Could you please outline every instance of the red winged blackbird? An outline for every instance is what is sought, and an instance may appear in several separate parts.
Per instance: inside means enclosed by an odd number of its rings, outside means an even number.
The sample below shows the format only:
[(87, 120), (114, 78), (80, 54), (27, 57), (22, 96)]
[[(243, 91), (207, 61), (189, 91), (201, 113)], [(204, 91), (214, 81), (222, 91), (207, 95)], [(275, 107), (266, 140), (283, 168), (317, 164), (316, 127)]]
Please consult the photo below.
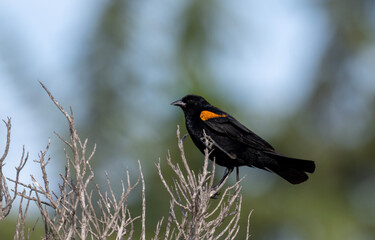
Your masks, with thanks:
[(304, 160), (287, 157), (278, 152), (267, 142), (240, 123), (233, 117), (227, 113), (209, 104), (203, 97), (195, 95), (187, 95), (181, 99), (173, 102), (172, 105), (181, 107), (185, 115), (186, 125), (188, 132), (196, 146), (203, 153), (207, 147), (204, 138), (204, 131), (211, 141), (211, 153), (209, 157), (221, 166), (227, 167), (223, 177), (216, 186), (220, 185), (233, 170), (235, 166), (237, 170), (237, 180), (239, 175), (238, 167), (243, 166), (254, 167), (273, 172), (277, 174), (292, 184), (298, 184), (308, 179), (306, 172), (313, 173), (315, 169), (315, 162), (308, 160)]

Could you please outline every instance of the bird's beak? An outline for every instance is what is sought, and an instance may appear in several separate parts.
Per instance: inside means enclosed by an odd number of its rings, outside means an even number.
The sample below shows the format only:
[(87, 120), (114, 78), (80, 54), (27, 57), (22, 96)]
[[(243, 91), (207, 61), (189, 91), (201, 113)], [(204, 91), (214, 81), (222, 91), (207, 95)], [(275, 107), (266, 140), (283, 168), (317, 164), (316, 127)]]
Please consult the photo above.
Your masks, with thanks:
[(171, 105), (176, 106), (185, 107), (186, 106), (186, 102), (185, 104), (182, 100), (178, 100), (173, 102), (172, 101)]

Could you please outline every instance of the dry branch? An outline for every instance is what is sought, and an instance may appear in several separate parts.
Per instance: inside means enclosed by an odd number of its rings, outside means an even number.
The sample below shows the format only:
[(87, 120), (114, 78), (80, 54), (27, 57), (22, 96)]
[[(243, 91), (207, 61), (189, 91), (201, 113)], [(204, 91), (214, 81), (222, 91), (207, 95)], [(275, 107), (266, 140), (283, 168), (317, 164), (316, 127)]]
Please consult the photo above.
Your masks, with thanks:
[[(107, 173), (107, 186), (109, 190), (109, 194), (100, 190), (99, 186), (93, 183), (94, 173), (90, 163), (95, 153), (96, 145), (88, 154), (88, 140), (81, 141), (76, 131), (72, 108), (69, 113), (61, 106), (45, 86), (40, 83), (49, 96), (52, 101), (63, 114), (68, 122), (70, 135), (69, 140), (64, 139), (58, 134), (56, 134), (67, 146), (71, 153), (65, 151), (66, 165), (64, 174), (60, 174), (61, 182), (58, 187), (58, 192), (54, 192), (51, 187), (47, 168), (52, 158), (48, 154), (50, 143), (50, 139), (44, 150), (40, 152), (38, 160), (33, 161), (38, 164), (42, 174), (42, 181), (40, 182), (31, 175), (32, 184), (19, 183), (18, 175), (27, 159), (22, 162), (23, 156), (17, 171), (17, 175), (15, 180), (10, 179), (16, 186), (21, 185), (33, 194), (26, 195), (25, 192), (17, 192), (17, 187), (14, 192), (19, 195), (23, 199), (36, 203), (42, 217), (45, 230), (45, 239), (106, 239), (111, 236), (121, 240), (126, 235), (130, 240), (133, 235), (133, 222), (141, 217), (137, 216), (132, 216), (127, 206), (130, 193), (139, 184), (139, 180), (133, 184), (130, 181), (129, 171), (126, 171), (126, 187), (123, 182), (121, 195), (117, 198), (112, 188), (110, 180)], [(139, 168), (142, 184), (142, 199), (143, 203), (142, 214), (142, 223), (143, 239), (145, 239), (145, 185), (140, 162)], [(23, 232), (24, 222), (26, 215), (27, 207), (22, 215), (22, 208), (20, 207), (19, 216), (18, 233)], [(24, 239), (23, 234), (16, 234), (14, 239)], [(99, 195), (99, 200), (95, 203), (93, 199), (93, 194)], [(10, 130), (10, 120), (6, 127)], [(6, 156), (9, 143), (7, 143), (5, 155)]]
[[(146, 240), (146, 212), (145, 181), (140, 163), (138, 160), (139, 174), (138, 180), (133, 184), (130, 180), (130, 175), (127, 168), (125, 172), (125, 182), (121, 181), (122, 190), (120, 196), (116, 197), (108, 173), (106, 177), (108, 191), (102, 191), (98, 185), (94, 183), (94, 174), (91, 163), (96, 150), (96, 145), (88, 152), (88, 140), (81, 140), (75, 127), (73, 112), (71, 108), (69, 113), (61, 106), (45, 86), (40, 83), (52, 101), (67, 119), (70, 134), (69, 139), (65, 139), (55, 132), (57, 136), (68, 148), (64, 150), (66, 162), (65, 171), (60, 174), (60, 183), (57, 188), (51, 186), (48, 171), (49, 164), (52, 159), (48, 154), (50, 146), (50, 139), (35, 161), (41, 170), (42, 181), (39, 181), (31, 174), (31, 184), (19, 182), (19, 176), (28, 159), (28, 153), (23, 150), (19, 165), (16, 169), (16, 175), (14, 179), (3, 177), (2, 168), (9, 151), (10, 141), (11, 119), (6, 122), (7, 134), (4, 152), (0, 159), (0, 221), (10, 213), (12, 204), (17, 196), (22, 199), (18, 210), (18, 218), (14, 239), (29, 239), (36, 225), (25, 234), (25, 222), (30, 202), (35, 203), (40, 212), (45, 231), (44, 239), (106, 239), (113, 236), (116, 240), (125, 239), (133, 239), (135, 221), (140, 221), (141, 228), (140, 239)], [(186, 135), (181, 138), (179, 128), (177, 130), (178, 145), (182, 162), (181, 166), (177, 163), (173, 163), (168, 152), (167, 162), (175, 174), (175, 178), (170, 185), (162, 174), (160, 162), (156, 164), (160, 178), (170, 197), (170, 206), (167, 219), (163, 227), (163, 218), (158, 222), (153, 239), (159, 239), (159, 235), (164, 239), (235, 239), (240, 229), (239, 223), (242, 200), (240, 183), (241, 179), (231, 186), (224, 188), (227, 178), (217, 187), (213, 187), (215, 171), (215, 163), (209, 170), (209, 149), (205, 150), (204, 164), (200, 172), (196, 173), (190, 168), (185, 155), (183, 143)], [(129, 197), (132, 191), (140, 182), (142, 190), (142, 212), (140, 216), (133, 216), (128, 206)], [(210, 138), (204, 134), (205, 145), (210, 146), (214, 144)], [(14, 194), (10, 194), (6, 179), (14, 184), (12, 190)], [(223, 192), (217, 200), (212, 199), (222, 188)], [(246, 240), (250, 236), (249, 231), (250, 217), (249, 213)], [(22, 186), (22, 192), (17, 189)], [(93, 199), (97, 194), (98, 200)], [(21, 205), (26, 201), (26, 206)]]
[(0, 221), (5, 218), (9, 214), (18, 192), (18, 181), (20, 173), (24, 167), (28, 159), (28, 153), (25, 154), (25, 148), (23, 147), (22, 155), (18, 167), (16, 167), (16, 174), (14, 188), (12, 189), (13, 193), (13, 196), (11, 196), (5, 177), (3, 173), (2, 167), (4, 166), (4, 162), (8, 154), (10, 145), (11, 125), (11, 118), (8, 118), (7, 122), (3, 120), (6, 126), (7, 130), (7, 135), (5, 149), (3, 154), (0, 160), (0, 212)]
[[(222, 189), (227, 179), (221, 184), (217, 188), (213, 188), (213, 183), (215, 171), (215, 165), (214, 163), (211, 171), (208, 170), (209, 150), (205, 150), (204, 164), (202, 170), (197, 174), (190, 168), (184, 152), (183, 139), (180, 139), (180, 132), (178, 127), (177, 131), (178, 145), (183, 165), (183, 169), (176, 163), (172, 163), (169, 152), (167, 158), (168, 165), (172, 168), (176, 177), (173, 181), (173, 185), (170, 186), (162, 173), (160, 162), (156, 164), (160, 178), (171, 198), (169, 214), (167, 225), (165, 231), (164, 239), (220, 239), (223, 237), (226, 239), (233, 239), (237, 236), (239, 229), (240, 210), (242, 201), (242, 197), (240, 194), (241, 187), (240, 186), (241, 179), (233, 185), (226, 188), (218, 201), (211, 198), (217, 196), (217, 192)], [(206, 147), (210, 144), (210, 138), (205, 135)], [(159, 233), (161, 224), (159, 223), (156, 233)]]

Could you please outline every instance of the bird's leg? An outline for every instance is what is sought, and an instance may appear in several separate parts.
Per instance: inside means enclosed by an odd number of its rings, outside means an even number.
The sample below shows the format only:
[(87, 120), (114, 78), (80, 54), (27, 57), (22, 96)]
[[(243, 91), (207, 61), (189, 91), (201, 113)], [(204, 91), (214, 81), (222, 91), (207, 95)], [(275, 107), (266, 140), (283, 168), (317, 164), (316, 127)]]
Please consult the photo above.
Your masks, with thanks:
[(233, 170), (233, 168), (227, 168), (226, 167), (225, 172), (223, 176), (219, 181), (213, 188), (214, 189), (218, 188), (223, 182), (231, 173)]
[[(236, 180), (237, 182), (235, 183), (238, 183), (240, 179), (239, 176), (239, 168), (237, 165), (236, 170)], [(235, 212), (239, 211), (239, 194), (236, 199), (236, 208)], [(236, 189), (237, 191), (238, 186), (238, 184)]]
[[(215, 191), (228, 177), (232, 172), (233, 170), (233, 168), (227, 168), (226, 167), (225, 172), (223, 176), (216, 185), (212, 187), (212, 191), (213, 190)], [(214, 194), (211, 198), (216, 199), (219, 194), (218, 192)]]
[(239, 168), (237, 165), (236, 170), (236, 179), (238, 183), (239, 180)]

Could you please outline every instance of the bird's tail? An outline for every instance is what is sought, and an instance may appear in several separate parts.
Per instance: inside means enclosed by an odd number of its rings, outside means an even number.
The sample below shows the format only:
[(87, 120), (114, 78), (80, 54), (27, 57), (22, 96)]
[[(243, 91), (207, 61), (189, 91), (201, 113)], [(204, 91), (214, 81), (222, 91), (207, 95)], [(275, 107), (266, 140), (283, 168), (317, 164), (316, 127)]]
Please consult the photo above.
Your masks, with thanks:
[(276, 160), (275, 164), (272, 164), (267, 167), (269, 170), (277, 174), (289, 182), (293, 184), (298, 184), (303, 182), (307, 180), (308, 176), (305, 172), (312, 173), (315, 171), (315, 163), (310, 160), (306, 160), (291, 158), (281, 155), (272, 153), (268, 155), (274, 160)]

